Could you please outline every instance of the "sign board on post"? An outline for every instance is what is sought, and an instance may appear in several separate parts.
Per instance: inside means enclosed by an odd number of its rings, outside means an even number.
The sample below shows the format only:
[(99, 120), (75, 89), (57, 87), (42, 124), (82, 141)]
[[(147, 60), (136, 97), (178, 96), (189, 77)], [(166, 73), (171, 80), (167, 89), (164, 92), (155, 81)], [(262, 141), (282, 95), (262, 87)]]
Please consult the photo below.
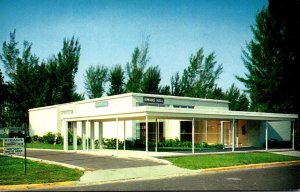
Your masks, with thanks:
[(6, 155), (24, 155), (24, 138), (3, 138), (3, 154)]

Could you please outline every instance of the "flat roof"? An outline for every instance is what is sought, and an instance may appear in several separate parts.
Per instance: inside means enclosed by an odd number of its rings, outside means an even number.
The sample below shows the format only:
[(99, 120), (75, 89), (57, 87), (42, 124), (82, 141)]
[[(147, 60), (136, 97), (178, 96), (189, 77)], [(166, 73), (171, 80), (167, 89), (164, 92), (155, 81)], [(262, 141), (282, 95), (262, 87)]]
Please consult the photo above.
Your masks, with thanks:
[(130, 120), (139, 119), (144, 119), (146, 115), (150, 118), (173, 119), (189, 119), (193, 118), (204, 119), (225, 119), (256, 120), (279, 121), (294, 121), (299, 118), (297, 114), (268, 113), (262, 112), (256, 112), (234, 111), (212, 110), (195, 109), (175, 108), (162, 107), (142, 106), (139, 107), (135, 107), (130, 110), (115, 110), (115, 109), (103, 111), (96, 114), (83, 116), (81, 115), (72, 114), (63, 118), (63, 119), (68, 120), (103, 120), (107, 121), (117, 119), (126, 119)]
[(43, 109), (55, 108), (59, 106), (77, 103), (78, 104), (88, 103), (93, 102), (104, 100), (114, 99), (128, 97), (132, 96), (133, 97), (159, 97), (167, 99), (175, 99), (191, 101), (213, 102), (216, 103), (229, 103), (229, 101), (223, 100), (208, 99), (191, 97), (176, 96), (166, 95), (153, 94), (135, 93), (126, 93), (117, 95), (109, 96), (105, 96), (98, 98), (82, 100), (83, 101), (78, 101), (66, 103), (59, 104), (41, 107), (36, 108), (32, 108), (27, 111), (31, 111)]

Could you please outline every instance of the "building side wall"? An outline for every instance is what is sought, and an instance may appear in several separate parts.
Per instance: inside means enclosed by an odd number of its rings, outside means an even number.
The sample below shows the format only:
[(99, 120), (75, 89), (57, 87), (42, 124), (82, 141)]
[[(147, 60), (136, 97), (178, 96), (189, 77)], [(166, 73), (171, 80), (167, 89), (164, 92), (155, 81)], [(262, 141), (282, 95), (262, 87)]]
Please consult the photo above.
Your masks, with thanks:
[(268, 122), (269, 126), (269, 131), (268, 135), (269, 139), (275, 139), (279, 141), (291, 141), (291, 122), (289, 121), (281, 121), (279, 122)]
[[(228, 103), (220, 102), (203, 101), (191, 100), (187, 100), (172, 98), (165, 98), (163, 96), (158, 98), (164, 98), (164, 102), (165, 105), (169, 105), (169, 107), (180, 106), (194, 106), (194, 109), (203, 109), (224, 110), (228, 111), (229, 109), (229, 105)], [(143, 96), (134, 96), (133, 101), (133, 106), (137, 106), (137, 103), (143, 103)]]
[(248, 121), (247, 124), (248, 141), (248, 145), (254, 147), (260, 147), (263, 145), (260, 142), (260, 136), (261, 138), (260, 129), (261, 123), (260, 121), (256, 121), (250, 120), (252, 121)]
[(55, 107), (51, 108), (50, 108), (35, 110), (29, 111), (29, 132), (30, 136), (37, 135), (41, 136), (47, 133), (47, 132), (51, 132), (55, 133), (60, 132), (60, 129), (59, 128), (61, 123), (59, 118), (57, 108)]

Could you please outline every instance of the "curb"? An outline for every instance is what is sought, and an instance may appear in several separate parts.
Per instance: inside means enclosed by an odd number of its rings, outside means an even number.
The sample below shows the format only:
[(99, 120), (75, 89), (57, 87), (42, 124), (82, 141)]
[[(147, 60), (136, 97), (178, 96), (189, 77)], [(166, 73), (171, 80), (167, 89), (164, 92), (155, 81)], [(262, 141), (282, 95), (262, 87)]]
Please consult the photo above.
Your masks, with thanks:
[(69, 186), (73, 186), (76, 185), (76, 181), (68, 181), (66, 182), (61, 182), (49, 183), (33, 184), (28, 184), (12, 185), (0, 185), (0, 190), (11, 190), (28, 189), (36, 189), (40, 188), (55, 187)]
[(277, 162), (267, 163), (251, 164), (243, 165), (233, 166), (223, 167), (213, 168), (201, 169), (198, 171), (204, 173), (217, 172), (221, 172), (234, 170), (245, 169), (265, 168), (270, 167), (279, 166), (296, 165), (300, 164), (300, 163), (299, 159), (298, 161), (293, 161)]

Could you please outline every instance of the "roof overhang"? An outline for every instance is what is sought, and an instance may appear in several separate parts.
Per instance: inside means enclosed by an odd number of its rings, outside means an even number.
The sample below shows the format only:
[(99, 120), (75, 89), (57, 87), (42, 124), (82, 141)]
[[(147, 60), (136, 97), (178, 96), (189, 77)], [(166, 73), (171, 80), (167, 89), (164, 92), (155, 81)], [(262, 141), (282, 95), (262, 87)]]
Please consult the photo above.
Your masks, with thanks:
[(120, 120), (138, 120), (145, 119), (145, 116), (147, 116), (151, 119), (152, 118), (167, 119), (190, 119), (194, 118), (203, 119), (232, 119), (239, 120), (237, 119), (248, 120), (254, 120), (277, 121), (294, 121), (299, 118), (297, 114), (266, 113), (260, 112), (231, 111), (221, 110), (206, 110), (190, 109), (174, 108), (160, 107), (142, 106), (140, 107), (135, 107), (130, 110), (107, 110), (97, 114), (91, 114), (81, 115), (71, 114), (63, 116), (62, 119), (68, 121), (98, 120), (101, 121), (113, 121), (117, 119)]

